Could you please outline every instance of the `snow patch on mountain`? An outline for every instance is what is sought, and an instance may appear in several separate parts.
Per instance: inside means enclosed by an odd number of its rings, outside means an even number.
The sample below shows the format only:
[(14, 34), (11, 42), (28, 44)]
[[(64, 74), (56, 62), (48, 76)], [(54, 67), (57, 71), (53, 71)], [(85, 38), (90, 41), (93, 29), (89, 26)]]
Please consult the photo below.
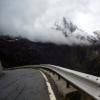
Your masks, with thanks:
[(87, 44), (88, 45), (98, 43), (96, 42), (100, 41), (100, 31), (96, 31), (90, 34), (86, 32), (79, 28), (75, 25), (69, 20), (67, 20), (64, 16), (63, 19), (59, 21), (55, 22), (54, 28), (53, 29), (57, 31), (61, 32), (61, 35), (62, 33), (65, 37), (67, 41), (68, 39), (70, 41), (71, 39), (72, 43), (73, 44)]

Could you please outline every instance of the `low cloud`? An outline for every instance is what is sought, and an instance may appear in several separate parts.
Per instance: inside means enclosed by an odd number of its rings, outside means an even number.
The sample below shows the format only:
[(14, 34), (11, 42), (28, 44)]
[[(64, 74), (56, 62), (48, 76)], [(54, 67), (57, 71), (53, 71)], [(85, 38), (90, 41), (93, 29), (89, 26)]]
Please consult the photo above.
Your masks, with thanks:
[(89, 34), (91, 35), (94, 30), (99, 30), (100, 26), (99, 20), (100, 20), (99, 15), (100, 17), (100, 8), (99, 3), (100, 5), (100, 0), (94, 0), (96, 1), (90, 0), (49, 0), (1, 0), (0, 3), (0, 30), (1, 34), (8, 35), (8, 34), (14, 36), (22, 36), (34, 41), (50, 42), (59, 43), (65, 43), (69, 44), (78, 43), (82, 41), (77, 41), (77, 39), (72, 38), (74, 37), (68, 38), (66, 39), (62, 33), (52, 29), (52, 28), (54, 25), (55, 21), (60, 20), (62, 20), (62, 17), (65, 16), (68, 20), (72, 20), (72, 22), (85, 31)]

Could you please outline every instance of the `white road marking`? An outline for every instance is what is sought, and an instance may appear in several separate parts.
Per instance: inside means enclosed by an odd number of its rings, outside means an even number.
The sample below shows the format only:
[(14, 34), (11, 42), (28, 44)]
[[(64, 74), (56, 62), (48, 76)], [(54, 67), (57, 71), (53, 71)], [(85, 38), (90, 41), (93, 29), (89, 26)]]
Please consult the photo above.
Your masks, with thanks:
[(46, 76), (43, 72), (40, 71), (43, 76), (45, 79), (47, 86), (49, 94), (50, 100), (56, 100), (56, 98), (52, 88)]

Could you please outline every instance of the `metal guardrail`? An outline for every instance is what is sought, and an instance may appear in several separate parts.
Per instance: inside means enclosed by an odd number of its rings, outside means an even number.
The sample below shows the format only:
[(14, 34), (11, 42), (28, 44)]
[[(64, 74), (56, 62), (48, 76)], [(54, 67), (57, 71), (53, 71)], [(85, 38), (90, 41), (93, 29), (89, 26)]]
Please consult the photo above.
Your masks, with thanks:
[(91, 75), (75, 71), (64, 68), (58, 66), (50, 65), (43, 65), (39, 68), (41, 68), (45, 69), (50, 70), (56, 73), (68, 82), (77, 88), (89, 95), (93, 98), (97, 100), (100, 100), (100, 77), (98, 77)]
[[(57, 74), (72, 85), (84, 92), (89, 95), (93, 98), (97, 100), (100, 100), (100, 77), (98, 77), (91, 75), (83, 73), (76, 71), (71, 70), (57, 66), (44, 64), (45, 65), (38, 65), (24, 66), (20, 68), (40, 68), (51, 71), (52, 72)], [(19, 68), (18, 66), (17, 68)]]

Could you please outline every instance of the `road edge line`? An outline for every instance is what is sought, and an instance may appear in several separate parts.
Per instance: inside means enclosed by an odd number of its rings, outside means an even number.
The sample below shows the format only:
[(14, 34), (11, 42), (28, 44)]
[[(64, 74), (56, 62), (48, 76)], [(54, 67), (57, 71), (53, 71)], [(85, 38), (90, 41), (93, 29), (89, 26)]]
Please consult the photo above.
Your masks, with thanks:
[(57, 100), (53, 90), (50, 83), (47, 78), (45, 74), (41, 71), (40, 71), (44, 78), (46, 82), (47, 87), (48, 89), (50, 100)]

